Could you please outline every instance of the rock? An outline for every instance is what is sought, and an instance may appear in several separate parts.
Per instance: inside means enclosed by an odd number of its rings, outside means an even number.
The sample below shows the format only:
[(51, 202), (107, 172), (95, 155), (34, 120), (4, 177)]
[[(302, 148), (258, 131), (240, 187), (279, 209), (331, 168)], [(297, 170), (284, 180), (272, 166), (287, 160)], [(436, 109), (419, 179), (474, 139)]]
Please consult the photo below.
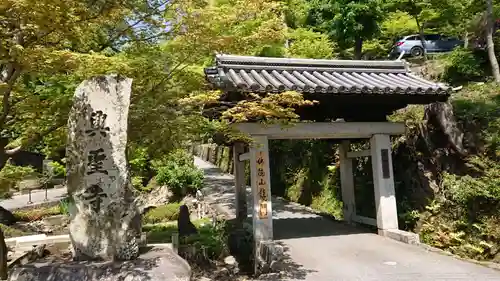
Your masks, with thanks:
[(459, 125), (456, 119), (453, 111), (453, 107), (450, 102), (437, 102), (425, 106), (425, 119), (430, 123), (435, 125), (441, 129), (443, 133), (447, 138), (449, 143), (454, 150), (462, 156), (466, 156), (468, 153), (464, 146), (463, 142), (464, 138), (464, 134)]
[(161, 206), (169, 203), (169, 198), (173, 195), (168, 186), (156, 186), (151, 192), (147, 193), (143, 193), (139, 195), (140, 209), (142, 213), (151, 208)]
[(36, 262), (14, 268), (9, 277), (8, 281), (36, 281), (40, 280), (63, 281), (114, 281), (118, 280), (131, 281), (186, 281), (190, 280), (191, 274), (191, 269), (187, 262), (174, 253), (169, 247), (154, 247), (147, 252), (143, 254), (137, 259), (129, 261), (87, 262), (67, 262), (63, 261), (43, 262)]
[(222, 278), (230, 276), (230, 271), (226, 268), (222, 268), (217, 270), (216, 270), (214, 274), (216, 280), (220, 280)]
[(14, 258), (10, 262), (8, 266), (9, 268), (13, 268), (15, 266), (25, 265), (32, 262), (36, 261), (38, 259), (43, 257), (45, 252), (46, 245), (40, 245), (33, 247), (33, 249), (29, 251), (24, 252), (16, 253), (13, 254)]
[(16, 223), (17, 221), (16, 217), (8, 210), (0, 206), (0, 223), (5, 225), (10, 226)]
[(90, 260), (97, 259), (110, 260), (114, 259), (125, 260), (135, 259), (139, 255), (138, 237), (140, 233), (140, 216), (138, 204), (134, 197), (127, 168), (126, 154), (128, 114), (132, 80), (115, 75), (109, 75), (96, 77), (81, 83), (75, 93), (73, 106), (70, 113), (68, 124), (69, 128), (67, 150), (67, 186), (74, 203), (69, 205), (70, 219), (70, 235), (75, 252), (75, 258)]
[(224, 259), (224, 263), (227, 265), (231, 265), (232, 266), (237, 264), (236, 260), (233, 256), (229, 256)]
[(45, 225), (58, 226), (63, 226), (69, 223), (69, 217), (66, 215), (57, 215), (48, 217), (42, 219), (42, 221)]
[(280, 273), (266, 273), (268, 274), (263, 274), (259, 276), (259, 280), (264, 281), (275, 281), (282, 280)]
[(196, 228), (190, 219), (190, 213), (188, 207), (185, 205), (181, 205), (179, 210), (179, 214), (178, 223), (177, 222), (178, 227), (179, 237), (185, 237), (190, 235), (195, 234), (198, 232)]
[(49, 234), (55, 232), (63, 232), (64, 229), (68, 226), (69, 222), (69, 217), (65, 215), (55, 215), (57, 216), (53, 216), (45, 218), (39, 221), (36, 221), (28, 223), (28, 227), (42, 233)]

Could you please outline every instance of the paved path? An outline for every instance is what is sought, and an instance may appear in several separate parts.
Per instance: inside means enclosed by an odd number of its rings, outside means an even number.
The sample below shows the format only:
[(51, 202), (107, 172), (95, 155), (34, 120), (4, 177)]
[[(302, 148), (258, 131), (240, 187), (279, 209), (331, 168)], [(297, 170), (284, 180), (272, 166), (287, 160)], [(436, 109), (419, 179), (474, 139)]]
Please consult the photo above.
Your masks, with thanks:
[[(54, 202), (58, 201), (66, 196), (67, 190), (64, 186), (64, 188), (59, 188), (51, 189), (47, 190), (47, 195), (48, 201), (44, 201), (45, 199), (45, 190), (41, 190), (33, 191), (31, 195), (31, 200), (33, 203), (33, 205), (41, 204), (49, 202)], [(0, 206), (10, 210), (30, 206), (27, 202), (29, 201), (29, 194), (24, 194), (20, 195), (16, 195), (10, 199), (0, 200)]]
[[(273, 199), (274, 237), (284, 246), (287, 259), (284, 280), (331, 281), (352, 281), (356, 280), (371, 281), (408, 280), (406, 281), (464, 280), (477, 281), (500, 280), (500, 271), (464, 261), (448, 256), (426, 250), (422, 247), (404, 244), (372, 233), (362, 228), (353, 227), (321, 217), (295, 204)], [(234, 194), (233, 179), (231, 175), (223, 174), (213, 165), (195, 157), (195, 164), (205, 171), (205, 183), (208, 193), (207, 200), (214, 200), (218, 207), (227, 212), (234, 214)], [(248, 203), (251, 207), (251, 196)]]

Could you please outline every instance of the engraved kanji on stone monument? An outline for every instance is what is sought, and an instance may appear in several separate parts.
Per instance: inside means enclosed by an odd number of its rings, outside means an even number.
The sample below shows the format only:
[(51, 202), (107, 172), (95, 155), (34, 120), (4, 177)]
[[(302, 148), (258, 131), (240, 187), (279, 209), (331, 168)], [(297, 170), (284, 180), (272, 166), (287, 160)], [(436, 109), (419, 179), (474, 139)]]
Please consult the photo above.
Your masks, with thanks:
[(105, 137), (110, 130), (110, 128), (105, 126), (105, 124), (107, 116), (103, 111), (99, 110), (91, 113), (91, 119), (90, 117), (91, 123), (91, 129), (86, 130), (85, 132), (91, 137), (96, 136), (97, 132), (102, 136)]
[(100, 183), (98, 184), (94, 184), (89, 187), (85, 191), (81, 196), (84, 200), (86, 200), (91, 207), (91, 208), (94, 212), (99, 213), (101, 209), (101, 206), (103, 202), (103, 198), (107, 198), (106, 194), (103, 190)]
[(105, 156), (104, 151), (102, 148), (100, 148), (96, 150), (91, 150), (89, 153), (88, 158), (87, 175), (89, 175), (95, 173), (101, 173), (107, 175), (108, 175), (108, 171), (104, 170), (103, 167), (103, 160), (107, 159), (106, 158), (106, 154)]
[(72, 197), (74, 202), (70, 207), (70, 236), (76, 258), (80, 259), (127, 260), (135, 258), (139, 255), (138, 237), (141, 231), (139, 207), (132, 191), (127, 167), (126, 154), (128, 113), (129, 109), (132, 80), (115, 75), (107, 75), (93, 78), (85, 81), (80, 84), (75, 93), (73, 105), (68, 121), (67, 170), (67, 182), (68, 194)]

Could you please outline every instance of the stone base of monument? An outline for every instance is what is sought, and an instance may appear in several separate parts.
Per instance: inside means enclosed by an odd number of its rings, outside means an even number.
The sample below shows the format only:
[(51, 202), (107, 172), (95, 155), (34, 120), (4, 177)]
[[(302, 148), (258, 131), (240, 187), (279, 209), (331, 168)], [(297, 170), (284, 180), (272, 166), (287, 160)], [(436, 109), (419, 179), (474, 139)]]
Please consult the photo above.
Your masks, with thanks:
[(9, 275), (9, 281), (37, 281), (41, 280), (62, 281), (113, 281), (117, 280), (136, 281), (189, 281), (191, 278), (191, 269), (188, 263), (180, 257), (167, 245), (157, 245), (147, 247), (138, 259), (130, 261), (114, 262), (78, 262), (61, 259), (41, 260), (13, 268)]

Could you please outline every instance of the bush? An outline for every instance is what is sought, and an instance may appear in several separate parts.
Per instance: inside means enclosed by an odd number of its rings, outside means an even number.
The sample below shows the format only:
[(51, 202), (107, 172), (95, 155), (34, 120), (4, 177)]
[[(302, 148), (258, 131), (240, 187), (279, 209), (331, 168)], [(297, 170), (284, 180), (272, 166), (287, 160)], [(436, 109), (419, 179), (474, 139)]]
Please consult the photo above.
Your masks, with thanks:
[(4, 193), (10, 193), (11, 189), (15, 188), (17, 184), (27, 176), (35, 174), (36, 172), (34, 168), (30, 167), (15, 166), (7, 162), (3, 169), (1, 169), (0, 174), (0, 190)]
[(156, 161), (152, 164), (157, 173), (156, 178), (157, 183), (161, 185), (165, 185), (169, 186), (175, 198), (179, 199), (189, 194), (194, 194), (198, 189), (202, 187), (203, 181), (203, 172), (194, 166), (193, 157), (184, 150), (176, 150), (160, 161)]
[(143, 223), (148, 224), (153, 224), (165, 222), (174, 221), (178, 219), (179, 215), (179, 209), (181, 204), (179, 203), (173, 203), (165, 205), (149, 210), (143, 217)]
[(202, 263), (219, 260), (230, 254), (227, 245), (227, 240), (226, 221), (219, 221), (213, 226), (208, 224), (198, 227), (198, 234), (192, 235), (187, 237), (181, 241), (180, 253), (186, 260), (198, 263)]
[(485, 65), (486, 61), (479, 51), (475, 52), (467, 49), (461, 48), (457, 48), (450, 53), (444, 60), (445, 64), (445, 68), (442, 79), (450, 83), (459, 83), (467, 81), (472, 81), (482, 79), (485, 75)]
[(143, 177), (139, 176), (133, 176), (131, 179), (131, 183), (134, 188), (139, 191), (144, 191), (145, 189), (144, 185), (143, 184)]
[(52, 176), (56, 178), (62, 178), (66, 177), (66, 168), (64, 164), (54, 161), (52, 162), (50, 162), (49, 165), (51, 167), (52, 171)]
[(146, 148), (142, 147), (133, 147), (128, 150), (128, 157), (129, 161), (128, 162), (132, 179), (133, 186), (138, 190), (143, 191), (143, 187), (145, 186), (152, 176), (150, 168), (150, 157)]

